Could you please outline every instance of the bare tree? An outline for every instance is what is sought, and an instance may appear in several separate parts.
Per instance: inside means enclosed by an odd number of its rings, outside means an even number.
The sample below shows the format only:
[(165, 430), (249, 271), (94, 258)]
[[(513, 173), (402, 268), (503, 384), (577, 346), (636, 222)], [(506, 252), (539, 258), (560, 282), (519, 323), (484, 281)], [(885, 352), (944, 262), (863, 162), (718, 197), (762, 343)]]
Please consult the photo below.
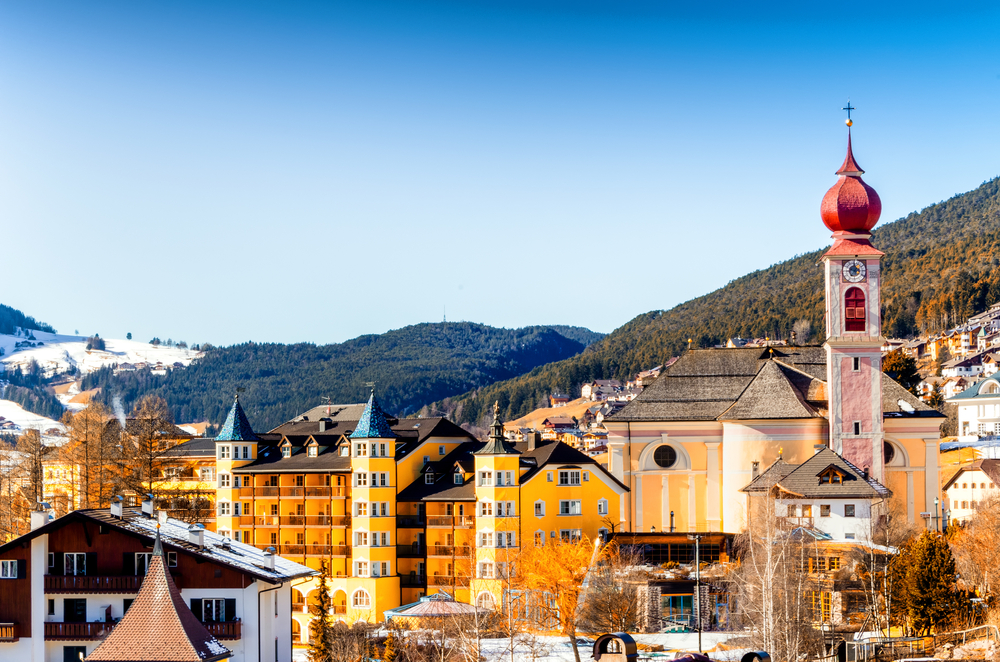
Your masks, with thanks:
[(582, 630), (593, 632), (613, 632), (636, 631), (640, 616), (640, 587), (647, 583), (647, 573), (641, 569), (642, 561), (640, 553), (632, 546), (621, 546), (612, 542), (608, 547), (600, 563), (591, 570), (582, 599), (580, 618)]
[(83, 508), (98, 508), (107, 505), (112, 495), (109, 485), (108, 476), (111, 453), (104, 433), (109, 416), (107, 410), (99, 402), (95, 402), (79, 412), (66, 412), (62, 419), (69, 431), (69, 440), (60, 450), (60, 459), (73, 467), (78, 477), (79, 502)]

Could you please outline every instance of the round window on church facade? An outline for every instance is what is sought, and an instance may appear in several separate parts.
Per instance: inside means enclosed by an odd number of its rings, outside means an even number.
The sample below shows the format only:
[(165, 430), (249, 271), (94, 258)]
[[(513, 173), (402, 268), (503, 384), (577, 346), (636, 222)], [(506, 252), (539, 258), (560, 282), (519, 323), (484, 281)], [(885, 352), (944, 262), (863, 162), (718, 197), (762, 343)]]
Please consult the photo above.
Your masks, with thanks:
[(663, 468), (670, 468), (677, 462), (677, 453), (673, 448), (667, 445), (663, 445), (655, 448), (653, 459), (657, 465)]
[(888, 464), (892, 462), (895, 456), (895, 452), (894, 448), (892, 444), (884, 440), (883, 445), (883, 463)]

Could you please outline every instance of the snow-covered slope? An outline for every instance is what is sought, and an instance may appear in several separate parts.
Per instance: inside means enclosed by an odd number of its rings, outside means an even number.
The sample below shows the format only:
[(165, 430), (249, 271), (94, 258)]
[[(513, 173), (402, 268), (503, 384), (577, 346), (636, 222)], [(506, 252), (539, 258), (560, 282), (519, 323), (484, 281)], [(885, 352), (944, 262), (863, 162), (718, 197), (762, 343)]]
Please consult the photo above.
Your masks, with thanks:
[[(186, 366), (201, 353), (190, 349), (161, 345), (155, 346), (144, 342), (128, 340), (105, 339), (106, 351), (86, 350), (87, 338), (82, 336), (55, 334), (33, 331), (34, 341), (22, 337), (0, 334), (0, 346), (4, 351), (0, 364), (8, 369), (16, 365), (27, 366), (32, 360), (36, 361), (47, 376), (68, 372), (72, 366), (84, 374), (108, 365), (129, 363), (133, 364), (144, 363), (152, 368), (159, 364), (165, 369), (171, 369), (176, 362)], [(29, 341), (37, 347), (16, 347)]]
[[(50, 430), (65, 431), (65, 426), (59, 422), (24, 410), (21, 406), (13, 402), (5, 400), (0, 400), (0, 417), (4, 417), (0, 424), (0, 432), (18, 434), (28, 429), (38, 429), (43, 435)], [(4, 426), (9, 422), (13, 423), (15, 427)]]

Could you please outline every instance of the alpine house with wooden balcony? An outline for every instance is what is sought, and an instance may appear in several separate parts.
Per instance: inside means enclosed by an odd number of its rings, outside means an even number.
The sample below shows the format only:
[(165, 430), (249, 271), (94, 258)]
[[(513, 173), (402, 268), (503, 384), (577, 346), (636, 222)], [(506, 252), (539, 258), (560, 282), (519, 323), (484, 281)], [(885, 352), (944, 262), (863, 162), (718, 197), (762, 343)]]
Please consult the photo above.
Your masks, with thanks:
[(151, 499), (144, 502), (142, 510), (123, 508), (117, 498), (110, 510), (77, 510), (55, 520), (42, 510), (32, 514), (32, 531), (0, 546), (0, 659), (22, 662), (64, 662), (88, 655), (111, 633), (136, 598), (153, 558), (158, 524), (166, 566), (186, 605), (207, 631), (232, 651), (231, 662), (292, 662), (291, 618), (293, 583), (316, 574), (313, 570), (256, 548), (154, 512)]

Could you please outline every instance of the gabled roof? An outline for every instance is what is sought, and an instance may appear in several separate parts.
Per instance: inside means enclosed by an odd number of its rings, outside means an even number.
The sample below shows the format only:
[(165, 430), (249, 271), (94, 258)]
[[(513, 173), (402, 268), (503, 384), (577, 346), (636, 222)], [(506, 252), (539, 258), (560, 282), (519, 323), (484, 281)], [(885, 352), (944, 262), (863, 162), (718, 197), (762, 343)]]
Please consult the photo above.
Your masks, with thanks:
[[(742, 490), (748, 492), (759, 492), (773, 487), (787, 494), (787, 498), (881, 498), (889, 496), (891, 492), (872, 477), (866, 475), (854, 465), (829, 448), (823, 448), (803, 463), (798, 465), (785, 464), (777, 474), (770, 474), (777, 463)], [(832, 469), (843, 475), (843, 482), (820, 482), (820, 476)], [(779, 475), (788, 467), (792, 467), (783, 477)]]
[(232, 657), (232, 652), (220, 643), (193, 614), (182, 598), (164, 562), (163, 549), (157, 534), (152, 558), (137, 595), (125, 615), (109, 634), (86, 659), (95, 662), (212, 662)]
[(260, 440), (254, 432), (239, 402), (237, 394), (226, 420), (218, 435), (215, 441), (258, 441)]
[(1000, 460), (994, 459), (981, 459), (976, 461), (969, 466), (959, 468), (955, 474), (948, 480), (942, 488), (943, 492), (950, 488), (953, 483), (965, 472), (972, 471), (981, 470), (992, 480), (994, 484), (1000, 484)]
[(352, 438), (393, 438), (397, 436), (390, 426), (385, 413), (379, 404), (372, 391), (357, 426), (350, 436)]
[(821, 417), (816, 409), (807, 404), (799, 390), (795, 388), (775, 361), (767, 361), (734, 404), (718, 417), (722, 420), (748, 420), (792, 418), (796, 419)]

